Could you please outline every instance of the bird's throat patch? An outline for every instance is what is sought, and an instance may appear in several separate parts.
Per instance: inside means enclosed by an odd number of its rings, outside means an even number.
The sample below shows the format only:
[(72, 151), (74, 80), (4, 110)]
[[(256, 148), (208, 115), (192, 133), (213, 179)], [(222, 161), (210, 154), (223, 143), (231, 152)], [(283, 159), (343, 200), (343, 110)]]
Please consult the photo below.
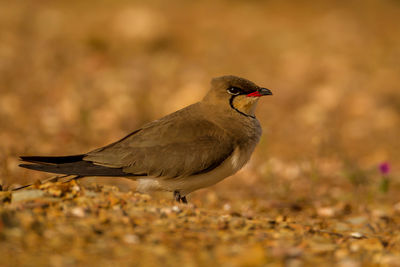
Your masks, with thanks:
[(240, 95), (236, 96), (232, 96), (230, 100), (230, 103), (231, 107), (241, 114), (246, 116), (249, 117), (255, 118), (254, 112), (259, 98), (257, 97), (249, 97), (246, 95)]

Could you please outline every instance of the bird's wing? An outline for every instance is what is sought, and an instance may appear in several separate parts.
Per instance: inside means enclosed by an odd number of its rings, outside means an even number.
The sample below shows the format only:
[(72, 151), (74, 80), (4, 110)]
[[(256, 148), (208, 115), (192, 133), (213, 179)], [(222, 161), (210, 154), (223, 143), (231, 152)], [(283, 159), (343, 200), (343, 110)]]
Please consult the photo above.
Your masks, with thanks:
[(86, 154), (84, 161), (90, 161), (97, 165), (115, 168), (120, 168), (128, 174), (153, 176), (154, 177), (173, 177), (186, 176), (206, 172), (220, 165), (224, 160), (230, 156), (234, 149), (234, 144), (233, 137), (220, 127), (205, 119), (195, 115), (189, 111), (185, 109), (148, 124), (117, 142), (102, 148), (93, 151)]

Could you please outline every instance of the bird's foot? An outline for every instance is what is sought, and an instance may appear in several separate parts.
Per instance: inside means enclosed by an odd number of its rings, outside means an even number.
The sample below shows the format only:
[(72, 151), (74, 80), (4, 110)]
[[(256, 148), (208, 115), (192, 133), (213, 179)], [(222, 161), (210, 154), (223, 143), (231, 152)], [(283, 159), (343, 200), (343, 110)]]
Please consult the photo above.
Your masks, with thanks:
[(188, 203), (186, 197), (187, 196), (181, 196), (180, 192), (178, 191), (174, 191), (174, 196), (175, 200), (179, 203), (183, 203), (186, 204)]

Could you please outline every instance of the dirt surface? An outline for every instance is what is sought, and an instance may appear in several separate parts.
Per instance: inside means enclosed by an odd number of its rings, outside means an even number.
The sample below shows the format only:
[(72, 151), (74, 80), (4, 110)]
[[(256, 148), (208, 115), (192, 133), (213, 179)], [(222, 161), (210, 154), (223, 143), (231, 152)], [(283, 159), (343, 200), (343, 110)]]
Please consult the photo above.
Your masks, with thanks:
[(232, 207), (228, 202), (221, 208), (205, 208), (191, 203), (187, 205), (136, 193), (120, 192), (117, 187), (93, 185), (86, 188), (74, 181), (67, 183), (47, 183), (20, 191), (0, 193), (0, 251), (3, 266), (108, 266), (112, 265), (135, 266), (300, 266), (304, 264), (310, 266), (323, 265), (358, 266), (397, 265), (400, 261), (400, 244), (398, 226), (400, 222), (400, 206), (362, 206), (366, 210), (359, 211), (354, 204), (344, 202), (332, 207), (315, 208), (297, 203), (287, 206), (256, 201), (246, 206)]

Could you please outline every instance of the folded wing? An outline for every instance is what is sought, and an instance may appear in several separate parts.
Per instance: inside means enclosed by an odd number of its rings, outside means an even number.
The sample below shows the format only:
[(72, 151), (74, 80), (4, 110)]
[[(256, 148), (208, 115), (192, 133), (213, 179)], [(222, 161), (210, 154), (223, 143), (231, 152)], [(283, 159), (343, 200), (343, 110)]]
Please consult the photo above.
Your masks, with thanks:
[[(107, 146), (87, 153), (82, 160), (91, 162), (96, 165), (111, 168), (118, 168), (128, 175), (144, 175), (156, 177), (160, 176), (173, 178), (174, 177), (193, 175), (209, 171), (220, 165), (224, 160), (230, 156), (234, 149), (234, 143), (231, 136), (224, 130), (205, 118), (196, 117), (197, 112), (190, 112), (186, 109), (184, 109), (158, 120), (148, 124), (140, 129), (117, 142)], [(188, 108), (196, 108), (192, 106)]]

